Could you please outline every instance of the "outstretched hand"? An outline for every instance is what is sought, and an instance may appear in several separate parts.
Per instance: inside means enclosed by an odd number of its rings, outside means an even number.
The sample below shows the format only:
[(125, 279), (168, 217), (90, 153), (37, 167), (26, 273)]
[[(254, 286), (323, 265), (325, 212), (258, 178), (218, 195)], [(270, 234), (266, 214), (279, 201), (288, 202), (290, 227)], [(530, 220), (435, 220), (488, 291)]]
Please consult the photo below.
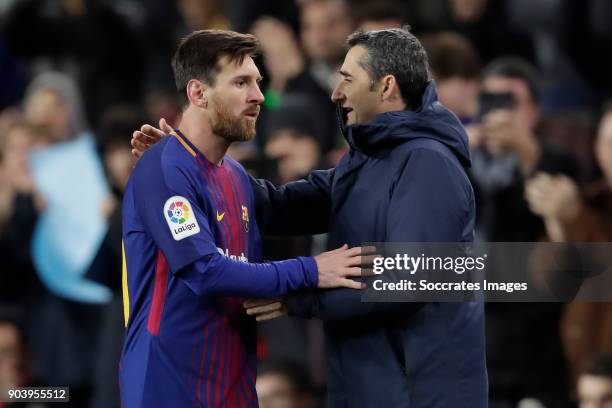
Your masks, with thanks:
[(371, 264), (378, 255), (375, 254), (376, 247), (356, 247), (350, 248), (345, 244), (334, 250), (322, 253), (314, 257), (318, 270), (319, 279), (318, 284), (318, 288), (332, 288), (343, 287), (355, 289), (361, 289), (365, 288), (365, 284), (350, 278), (367, 276), (365, 267)]

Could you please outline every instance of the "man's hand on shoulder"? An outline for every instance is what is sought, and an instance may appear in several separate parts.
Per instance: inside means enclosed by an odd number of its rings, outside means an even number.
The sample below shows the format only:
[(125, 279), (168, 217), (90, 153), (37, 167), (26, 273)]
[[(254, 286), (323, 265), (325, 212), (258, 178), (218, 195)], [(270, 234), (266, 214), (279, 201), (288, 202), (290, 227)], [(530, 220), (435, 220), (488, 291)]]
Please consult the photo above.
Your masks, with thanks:
[(171, 126), (167, 123), (165, 119), (161, 118), (159, 122), (159, 128), (156, 128), (149, 124), (145, 124), (138, 130), (134, 131), (131, 139), (132, 155), (137, 159), (139, 159), (145, 151), (149, 149), (153, 144), (157, 143), (160, 139), (173, 130)]

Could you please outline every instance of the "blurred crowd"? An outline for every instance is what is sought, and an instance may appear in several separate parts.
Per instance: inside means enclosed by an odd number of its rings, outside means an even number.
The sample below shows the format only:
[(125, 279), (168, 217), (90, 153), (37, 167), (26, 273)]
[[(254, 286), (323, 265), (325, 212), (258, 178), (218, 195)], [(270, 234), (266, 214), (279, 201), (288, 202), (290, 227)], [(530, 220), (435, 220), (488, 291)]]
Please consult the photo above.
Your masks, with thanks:
[[(19, 386), (70, 386), (71, 407), (118, 407), (117, 364), (123, 340), (123, 318), (121, 292), (121, 197), (134, 162), (130, 152), (130, 134), (144, 123), (156, 124), (160, 117), (175, 125), (181, 113), (169, 63), (177, 41), (192, 30), (214, 28), (251, 32), (261, 40), (262, 54), (257, 61), (265, 77), (261, 87), (266, 97), (255, 141), (231, 146), (230, 153), (254, 175), (282, 183), (299, 179), (314, 169), (333, 167), (347, 150), (330, 99), (345, 52), (344, 39), (356, 29), (371, 30), (410, 25), (427, 50), (440, 101), (458, 116), (468, 131), (473, 163), (470, 176), (477, 196), (477, 239), (483, 241), (612, 242), (612, 103), (612, 62), (605, 57), (612, 46), (612, 3), (607, 0), (380, 0), (43, 0), (0, 0), (0, 371), (0, 388)], [(487, 359), (492, 407), (603, 407), (612, 402), (612, 304), (574, 302), (538, 304), (487, 304)], [(287, 317), (260, 324), (258, 350), (261, 367), (257, 385), (261, 408), (309, 408), (323, 406), (325, 386), (321, 324)], [(325, 236), (265, 239), (264, 259), (275, 260), (318, 253), (325, 248)]]

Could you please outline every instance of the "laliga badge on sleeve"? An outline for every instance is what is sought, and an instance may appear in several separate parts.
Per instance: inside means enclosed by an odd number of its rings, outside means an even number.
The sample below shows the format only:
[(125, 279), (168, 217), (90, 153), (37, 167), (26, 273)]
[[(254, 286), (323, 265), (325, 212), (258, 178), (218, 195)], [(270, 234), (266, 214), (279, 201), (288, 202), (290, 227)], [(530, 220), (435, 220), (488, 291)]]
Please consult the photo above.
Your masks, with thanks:
[(173, 237), (177, 241), (199, 233), (200, 229), (191, 205), (186, 198), (179, 196), (173, 196), (166, 201), (163, 212)]

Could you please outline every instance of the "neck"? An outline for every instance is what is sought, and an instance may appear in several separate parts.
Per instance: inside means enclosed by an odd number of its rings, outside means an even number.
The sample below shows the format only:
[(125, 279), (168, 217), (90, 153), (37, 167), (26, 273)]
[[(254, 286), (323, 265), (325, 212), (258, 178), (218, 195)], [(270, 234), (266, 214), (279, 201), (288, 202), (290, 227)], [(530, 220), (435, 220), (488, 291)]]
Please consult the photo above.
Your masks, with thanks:
[(178, 127), (183, 134), (205, 157), (209, 161), (219, 167), (231, 143), (225, 139), (215, 134), (212, 129), (208, 116), (203, 114), (198, 107), (189, 106), (183, 113), (181, 120)]
[(381, 105), (377, 112), (378, 113), (383, 113), (399, 111), (406, 110), (407, 106), (402, 100), (396, 100), (392, 101), (384, 101)]

